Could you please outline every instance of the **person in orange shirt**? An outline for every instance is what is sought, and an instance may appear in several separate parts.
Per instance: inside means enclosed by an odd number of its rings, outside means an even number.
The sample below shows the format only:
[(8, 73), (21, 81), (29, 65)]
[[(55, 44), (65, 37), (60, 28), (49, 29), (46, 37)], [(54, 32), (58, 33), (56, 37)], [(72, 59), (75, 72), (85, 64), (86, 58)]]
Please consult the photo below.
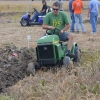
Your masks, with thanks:
[(76, 28), (76, 32), (80, 33), (79, 32), (79, 28), (78, 21), (80, 23), (82, 31), (84, 34), (86, 32), (84, 26), (82, 16), (83, 2), (80, 0), (75, 0), (72, 4), (72, 8), (74, 11), (75, 24)]

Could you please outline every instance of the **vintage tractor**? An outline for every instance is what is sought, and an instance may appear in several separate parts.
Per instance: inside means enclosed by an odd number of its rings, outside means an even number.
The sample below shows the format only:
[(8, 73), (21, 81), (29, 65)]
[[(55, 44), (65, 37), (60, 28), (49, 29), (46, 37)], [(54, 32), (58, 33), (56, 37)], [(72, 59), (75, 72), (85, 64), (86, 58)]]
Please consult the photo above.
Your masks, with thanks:
[[(62, 67), (60, 66), (65, 65), (67, 68), (70, 64), (70, 61), (73, 61), (73, 63), (78, 62), (80, 61), (81, 51), (81, 50), (77, 43), (75, 42), (73, 42), (73, 47), (72, 45), (71, 54), (72, 52), (75, 56), (72, 58), (71, 58), (67, 56), (66, 57), (67, 45), (67, 41), (66, 43), (61, 41), (60, 42), (59, 35), (56, 35), (55, 32), (57, 30), (61, 31), (59, 29), (55, 29), (54, 32), (55, 33), (49, 33), (47, 30), (46, 33), (47, 34), (49, 35), (46, 35), (38, 39), (37, 42), (37, 43), (36, 51), (37, 61), (40, 69), (43, 66), (47, 67), (50, 66), (54, 66), (58, 65), (58, 67)], [(35, 67), (34, 62), (30, 62), (32, 63), (29, 63), (27, 70), (28, 68), (28, 72), (32, 73), (34, 76), (35, 72)]]

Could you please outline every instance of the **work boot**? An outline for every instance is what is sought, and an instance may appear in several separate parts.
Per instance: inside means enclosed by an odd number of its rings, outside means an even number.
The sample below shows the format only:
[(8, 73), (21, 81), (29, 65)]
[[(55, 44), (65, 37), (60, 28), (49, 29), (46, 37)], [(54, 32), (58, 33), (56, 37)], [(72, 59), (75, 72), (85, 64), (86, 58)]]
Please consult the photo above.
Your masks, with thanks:
[(68, 50), (66, 53), (66, 57), (67, 56), (71, 58), (75, 57), (75, 55), (70, 52), (72, 51)]

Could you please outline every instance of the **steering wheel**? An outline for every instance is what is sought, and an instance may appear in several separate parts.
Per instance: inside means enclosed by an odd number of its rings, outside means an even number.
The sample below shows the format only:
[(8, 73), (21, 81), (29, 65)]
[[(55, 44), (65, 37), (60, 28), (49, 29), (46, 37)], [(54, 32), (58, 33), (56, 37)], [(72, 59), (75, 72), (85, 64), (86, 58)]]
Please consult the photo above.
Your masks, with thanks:
[[(55, 34), (55, 32), (57, 29), (59, 33), (60, 31), (60, 29), (56, 28), (53, 30), (53, 33), (47, 32), (52, 29), (47, 29), (46, 32), (46, 34), (51, 35)], [(60, 33), (56, 34), (59, 35), (59, 34)]]
[(33, 8), (36, 13), (37, 11), (37, 9), (35, 8)]
[(31, 13), (34, 14), (34, 12), (38, 12), (36, 8), (32, 8), (35, 10)]

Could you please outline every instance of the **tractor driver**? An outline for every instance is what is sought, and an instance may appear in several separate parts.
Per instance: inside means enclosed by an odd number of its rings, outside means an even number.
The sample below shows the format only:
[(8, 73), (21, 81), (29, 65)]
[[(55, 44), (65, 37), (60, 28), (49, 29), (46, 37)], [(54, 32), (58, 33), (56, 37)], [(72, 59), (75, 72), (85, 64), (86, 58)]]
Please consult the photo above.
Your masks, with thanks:
[(42, 0), (42, 5), (43, 3), (42, 10), (40, 12), (36, 12), (34, 16), (32, 17), (32, 21), (38, 21), (38, 16), (42, 16), (46, 15), (47, 5), (46, 1), (44, 0)]
[[(60, 9), (60, 4), (58, 2), (54, 2), (52, 6), (52, 12), (50, 12), (47, 14), (46, 15), (44, 19), (44, 21), (42, 27), (44, 29), (48, 29), (52, 31), (56, 28), (60, 29), (59, 36), (61, 41), (68, 41), (67, 45), (67, 49), (68, 49), (66, 52), (66, 56), (69, 56), (70, 58), (74, 57), (74, 53), (73, 55), (71, 52), (73, 41), (73, 34), (68, 32), (66, 32), (70, 27), (70, 20), (66, 13), (63, 11), (59, 11)], [(54, 33), (56, 34), (59, 32)]]

